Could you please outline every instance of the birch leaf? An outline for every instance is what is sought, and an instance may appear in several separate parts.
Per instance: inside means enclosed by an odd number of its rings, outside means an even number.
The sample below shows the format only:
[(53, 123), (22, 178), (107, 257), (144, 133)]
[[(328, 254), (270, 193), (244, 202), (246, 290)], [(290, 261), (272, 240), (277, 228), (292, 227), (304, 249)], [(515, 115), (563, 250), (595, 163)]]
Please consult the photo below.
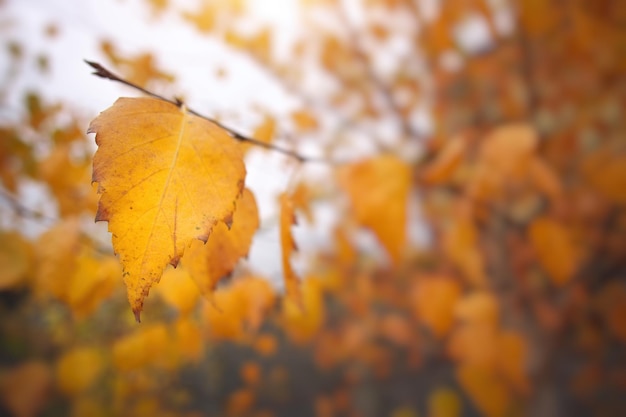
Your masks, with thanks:
[(168, 263), (176, 266), (188, 246), (196, 239), (206, 241), (214, 225), (219, 222), (230, 223), (234, 209), (234, 202), (244, 189), (245, 169), (238, 144), (223, 129), (212, 123), (168, 102), (149, 98), (120, 98), (113, 106), (102, 113), (90, 124), (89, 133), (96, 133), (97, 151), (94, 158), (93, 181), (98, 183), (100, 197), (96, 221), (108, 221), (114, 250), (119, 256), (123, 267), (129, 302), (138, 322), (144, 299), (153, 284), (157, 283)]

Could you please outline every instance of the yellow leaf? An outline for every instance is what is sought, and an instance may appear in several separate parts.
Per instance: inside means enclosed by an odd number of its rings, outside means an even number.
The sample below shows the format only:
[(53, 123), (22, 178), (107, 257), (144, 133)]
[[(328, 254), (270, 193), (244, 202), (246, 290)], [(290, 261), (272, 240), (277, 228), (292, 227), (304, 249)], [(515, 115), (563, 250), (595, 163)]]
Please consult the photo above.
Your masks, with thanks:
[(61, 300), (65, 300), (68, 285), (67, 278), (73, 274), (76, 268), (77, 260), (76, 254), (79, 250), (79, 239), (80, 231), (78, 219), (74, 218), (69, 218), (61, 221), (40, 236), (38, 242), (36, 255), (37, 269), (34, 282), (35, 292), (40, 295), (54, 296)]
[(458, 136), (449, 140), (441, 150), (437, 154), (434, 160), (424, 167), (422, 174), (422, 179), (428, 184), (439, 184), (448, 182), (460, 164), (467, 148), (467, 144), (463, 137)]
[(185, 359), (196, 362), (200, 360), (202, 356), (204, 346), (203, 344), (201, 330), (197, 324), (188, 318), (181, 318), (174, 323), (174, 329), (177, 352)]
[(59, 389), (65, 394), (71, 396), (75, 396), (79, 395), (91, 387), (103, 372), (103, 361), (102, 354), (99, 349), (93, 348), (79, 347), (65, 352), (62, 357), (58, 360), (56, 367), (56, 378)]
[(172, 369), (176, 364), (176, 358), (172, 353), (172, 346), (167, 329), (162, 323), (148, 326), (136, 328), (135, 332), (125, 336), (115, 341), (112, 348), (113, 364), (118, 371), (123, 372), (137, 370), (149, 366), (155, 366), (164, 369)]
[(291, 226), (296, 223), (296, 219), (294, 211), (293, 201), (289, 195), (283, 193), (280, 197), (280, 229), (282, 268), (283, 268), (285, 290), (287, 295), (298, 304), (302, 303), (300, 287), (300, 279), (296, 274), (292, 267), (290, 259), (293, 252), (298, 250), (291, 231)]
[(70, 158), (71, 148), (71, 143), (64, 143), (60, 145), (57, 145), (50, 155), (40, 162), (40, 174), (56, 197), (60, 212), (63, 217), (73, 214), (78, 214), (84, 210), (95, 211), (95, 203), (94, 194), (89, 182), (89, 169), (90, 161), (86, 159), (77, 163)]
[(496, 170), (499, 175), (506, 177), (517, 177), (526, 174), (529, 165), (536, 150), (538, 142), (538, 138), (536, 132), (530, 125), (522, 124), (512, 124), (508, 125), (504, 125), (493, 130), (483, 141), (480, 152), (480, 162)]
[(302, 282), (301, 294), (302, 302), (300, 305), (290, 298), (284, 298), (282, 306), (283, 320), (283, 324), (286, 331), (293, 342), (297, 344), (306, 343), (311, 340), (321, 327), (324, 321), (325, 316), (324, 303), (319, 282), (313, 279), (307, 279)]
[(448, 351), (451, 357), (464, 364), (478, 365), (485, 369), (495, 370), (498, 350), (496, 345), (498, 333), (497, 329), (491, 326), (476, 324), (465, 324), (455, 329), (450, 338), (448, 346)]
[(235, 210), (230, 228), (225, 224), (221, 223), (215, 226), (207, 242), (194, 241), (186, 253), (183, 262), (184, 267), (188, 269), (191, 277), (196, 283), (202, 294), (209, 296), (214, 291), (215, 287), (220, 280), (232, 273), (240, 258), (247, 256), (254, 235), (259, 225), (258, 211), (254, 195), (246, 188), (237, 201)]
[(98, 182), (100, 198), (96, 221), (108, 221), (114, 249), (119, 256), (124, 268), (124, 281), (127, 287), (129, 301), (135, 316), (139, 321), (144, 298), (148, 295), (150, 287), (159, 280), (167, 263), (175, 265), (194, 239), (206, 240), (216, 222), (230, 222), (234, 209), (234, 202), (243, 189), (245, 170), (240, 149), (226, 132), (214, 124), (170, 103), (150, 98), (121, 98), (110, 108), (98, 116), (90, 125), (89, 132), (96, 133), (97, 152), (94, 157), (93, 180)]
[[(274, 118), (270, 116), (266, 115), (264, 118), (262, 123), (258, 126), (257, 126), (252, 135), (253, 138), (261, 142), (268, 144), (272, 142), (275, 132), (276, 124)], [(249, 143), (244, 143), (241, 144), (243, 152), (245, 153), (251, 149), (251, 148), (264, 149)]]
[(206, 303), (203, 312), (203, 316), (212, 337), (224, 339), (238, 339), (248, 332), (256, 331), (261, 325), (265, 316), (275, 301), (275, 294), (269, 283), (265, 279), (254, 277), (238, 277), (231, 285), (220, 289), (214, 293), (214, 303)]
[(346, 191), (350, 199), (353, 212), (358, 223), (363, 226), (371, 229), (385, 248), (394, 262), (398, 262), (406, 243), (407, 202), (411, 183), (411, 168), (398, 158), (388, 155), (384, 155), (340, 168), (338, 174), (340, 184)]
[(501, 382), (493, 372), (475, 365), (463, 364), (457, 370), (457, 378), (461, 386), (479, 410), (487, 417), (502, 417), (506, 416), (512, 404), (512, 400), (511, 395), (507, 389), (506, 385)]
[(519, 394), (528, 394), (530, 389), (530, 382), (526, 371), (527, 357), (527, 346), (526, 341), (519, 333), (510, 331), (500, 333), (497, 342), (497, 362), (500, 373), (515, 389)]
[(579, 261), (578, 252), (573, 242), (569, 232), (565, 227), (556, 221), (547, 217), (539, 217), (533, 221), (529, 229), (529, 237), (541, 264), (555, 285), (560, 286), (565, 285), (571, 278), (576, 271)]
[(77, 317), (84, 317), (92, 313), (101, 303), (104, 300), (110, 296), (115, 288), (121, 274), (119, 263), (112, 256), (108, 257), (96, 256), (92, 248), (84, 247), (77, 259), (76, 269), (73, 274), (68, 274), (68, 278), (65, 283), (65, 291), (63, 299), (70, 307)]
[(183, 315), (188, 315), (196, 305), (199, 297), (198, 287), (191, 278), (187, 270), (179, 267), (175, 269), (170, 267), (166, 269), (160, 282), (155, 288), (157, 292), (167, 304), (177, 309)]
[(292, 113), (291, 116), (292, 119), (299, 132), (304, 132), (312, 130), (318, 128), (318, 123), (316, 118), (310, 113), (304, 110), (300, 110)]
[(484, 291), (477, 291), (463, 297), (456, 305), (455, 314), (458, 319), (467, 324), (473, 324), (486, 325), (492, 327), (497, 327), (499, 319), (499, 308), (497, 299), (491, 293)]
[(461, 289), (459, 284), (455, 280), (445, 277), (426, 277), (419, 280), (414, 287), (411, 293), (411, 300), (414, 306), (414, 311), (418, 319), (431, 329), (436, 338), (441, 338), (447, 334), (454, 322), (454, 308), (461, 295)]
[(443, 246), (446, 253), (452, 262), (460, 269), (468, 283), (475, 287), (482, 287), (486, 284), (486, 280), (483, 257), (478, 245), (478, 233), (475, 225), (471, 218), (467, 216), (457, 216), (448, 227), (445, 231), (443, 238)]
[(0, 290), (17, 287), (25, 279), (31, 270), (32, 258), (32, 250), (30, 245), (19, 233), (13, 232), (0, 232)]

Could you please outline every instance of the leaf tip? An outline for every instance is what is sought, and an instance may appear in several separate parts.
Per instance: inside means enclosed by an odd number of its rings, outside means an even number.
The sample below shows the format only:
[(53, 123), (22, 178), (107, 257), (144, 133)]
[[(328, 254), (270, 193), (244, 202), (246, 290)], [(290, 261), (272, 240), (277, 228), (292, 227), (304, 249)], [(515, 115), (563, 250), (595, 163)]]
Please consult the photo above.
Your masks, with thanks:
[(229, 230), (231, 229), (233, 222), (233, 212), (232, 212), (225, 216), (223, 220), (222, 220)]
[(141, 310), (139, 309), (133, 309), (134, 316), (137, 323), (141, 323)]

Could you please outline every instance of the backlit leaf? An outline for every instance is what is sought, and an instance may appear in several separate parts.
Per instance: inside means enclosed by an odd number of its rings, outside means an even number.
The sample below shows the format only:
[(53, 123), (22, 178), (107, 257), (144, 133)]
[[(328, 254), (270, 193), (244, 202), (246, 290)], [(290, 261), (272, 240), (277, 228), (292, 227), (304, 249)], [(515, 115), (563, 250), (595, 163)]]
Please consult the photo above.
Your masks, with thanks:
[(205, 295), (210, 295), (219, 281), (223, 278), (231, 274), (240, 258), (247, 256), (254, 234), (257, 230), (259, 225), (258, 211), (254, 195), (246, 188), (237, 201), (235, 210), (230, 228), (225, 224), (221, 223), (215, 226), (207, 242), (193, 241), (186, 253), (183, 262), (184, 267), (188, 269), (191, 277), (196, 283), (201, 292)]
[(212, 123), (188, 113), (185, 109), (160, 100), (149, 98), (122, 98), (92, 121), (88, 132), (95, 132), (98, 149), (94, 157), (93, 180), (98, 182), (100, 198), (96, 220), (108, 221), (114, 249), (119, 256), (124, 268), (124, 281), (127, 287), (129, 300), (135, 317), (139, 320), (143, 302), (153, 284), (158, 282), (167, 263), (176, 265), (186, 249), (194, 239), (207, 240), (213, 226), (218, 222), (230, 223), (234, 208), (234, 202), (243, 189), (245, 170), (240, 149), (227, 133)]

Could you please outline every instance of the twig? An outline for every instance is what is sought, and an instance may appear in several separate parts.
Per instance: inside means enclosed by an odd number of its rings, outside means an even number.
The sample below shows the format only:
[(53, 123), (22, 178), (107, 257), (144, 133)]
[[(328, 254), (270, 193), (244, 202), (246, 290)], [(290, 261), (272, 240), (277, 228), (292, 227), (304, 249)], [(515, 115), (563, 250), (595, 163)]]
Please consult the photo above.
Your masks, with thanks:
[(51, 222), (55, 222), (56, 219), (45, 214), (25, 206), (19, 199), (17, 196), (0, 186), (0, 195), (9, 205), (14, 212), (21, 217), (25, 217), (41, 221)]
[[(218, 121), (207, 116), (201, 114), (194, 110), (187, 108), (188, 112), (194, 115), (210, 122), (225, 130), (233, 139), (278, 152), (293, 158), (302, 163), (306, 162), (331, 163), (326, 159), (304, 156), (294, 151), (277, 146), (270, 143), (263, 142), (245, 135), (231, 128), (224, 125)], [(183, 103), (178, 97), (172, 100), (152, 92), (140, 86), (122, 78), (116, 75), (98, 63), (86, 60), (84, 61), (95, 70), (93, 74), (100, 77), (121, 83), (137, 90), (149, 96), (172, 104), (181, 107)]]

